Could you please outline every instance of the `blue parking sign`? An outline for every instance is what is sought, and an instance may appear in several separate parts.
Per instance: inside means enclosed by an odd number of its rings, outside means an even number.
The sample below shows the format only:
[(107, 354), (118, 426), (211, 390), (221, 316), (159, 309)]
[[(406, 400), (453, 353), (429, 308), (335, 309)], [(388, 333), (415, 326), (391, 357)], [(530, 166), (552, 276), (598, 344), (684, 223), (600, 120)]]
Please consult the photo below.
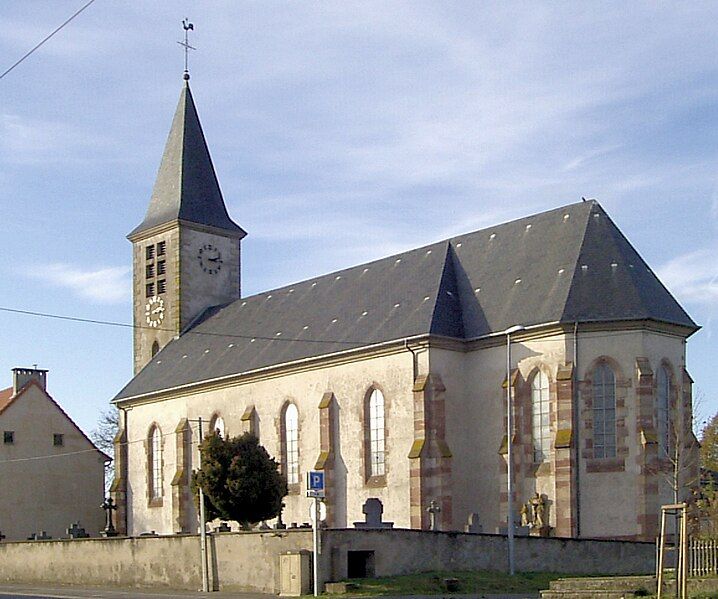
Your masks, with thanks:
[(308, 490), (313, 491), (324, 491), (324, 472), (310, 471), (308, 474), (307, 486)]

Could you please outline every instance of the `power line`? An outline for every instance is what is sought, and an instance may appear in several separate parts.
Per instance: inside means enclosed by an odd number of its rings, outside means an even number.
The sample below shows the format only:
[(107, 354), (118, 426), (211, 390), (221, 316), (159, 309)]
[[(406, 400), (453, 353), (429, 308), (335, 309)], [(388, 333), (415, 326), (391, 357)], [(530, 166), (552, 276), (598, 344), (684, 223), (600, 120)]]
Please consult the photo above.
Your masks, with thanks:
[(94, 0), (90, 0), (78, 10), (30, 50), (5, 71), (0, 76), (0, 80), (4, 77), (43, 45), (56, 34), (67, 25), (92, 4), (96, 1)]

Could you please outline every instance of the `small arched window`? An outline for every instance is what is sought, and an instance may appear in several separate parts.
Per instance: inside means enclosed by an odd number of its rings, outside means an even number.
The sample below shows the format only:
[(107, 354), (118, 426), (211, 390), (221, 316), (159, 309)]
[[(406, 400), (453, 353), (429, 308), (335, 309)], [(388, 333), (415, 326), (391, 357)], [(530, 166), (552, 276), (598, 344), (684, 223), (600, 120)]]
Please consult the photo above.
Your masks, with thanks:
[(657, 408), (656, 412), (657, 420), (657, 434), (660, 452), (663, 457), (668, 456), (670, 449), (670, 388), (671, 380), (670, 373), (665, 366), (661, 366), (658, 371), (657, 378), (657, 389), (656, 398)]
[(160, 348), (157, 340), (155, 340), (152, 345), (151, 350), (151, 356), (153, 357), (158, 353)]
[(150, 500), (162, 499), (162, 453), (161, 432), (158, 426), (154, 425), (149, 432), (148, 444), (149, 449), (148, 453), (149, 493)]
[(384, 396), (380, 390), (374, 389), (369, 397), (368, 408), (369, 446), (369, 476), (381, 476), (385, 474), (385, 407)]
[(285, 453), (286, 475), (288, 484), (295, 484), (299, 483), (299, 457), (298, 434), (298, 412), (296, 406), (291, 402), (287, 407), (285, 413)]
[(549, 389), (549, 381), (547, 375), (540, 371), (533, 377), (532, 386), (532, 424), (533, 440), (534, 462), (543, 462), (548, 459), (550, 451), (550, 412)]
[(220, 437), (224, 439), (226, 434), (226, 431), (224, 419), (220, 415), (215, 415), (212, 419), (210, 425), (210, 433), (215, 433), (216, 432)]
[(593, 440), (594, 458), (611, 458), (616, 456), (616, 440), (615, 391), (615, 375), (613, 371), (607, 364), (603, 363), (596, 367), (593, 374)]

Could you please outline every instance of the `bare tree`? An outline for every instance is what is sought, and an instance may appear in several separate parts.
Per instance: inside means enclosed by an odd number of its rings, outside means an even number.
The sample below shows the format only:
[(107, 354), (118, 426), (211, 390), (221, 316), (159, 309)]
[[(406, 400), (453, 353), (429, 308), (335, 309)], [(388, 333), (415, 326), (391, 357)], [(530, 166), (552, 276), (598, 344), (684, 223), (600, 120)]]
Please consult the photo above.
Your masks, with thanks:
[[(114, 440), (119, 428), (119, 410), (113, 406), (107, 410), (103, 411), (100, 415), (96, 428), (90, 432), (90, 437), (93, 442), (98, 448), (109, 456), (114, 458)], [(105, 464), (105, 488), (107, 492), (114, 477), (114, 461), (110, 461)]]

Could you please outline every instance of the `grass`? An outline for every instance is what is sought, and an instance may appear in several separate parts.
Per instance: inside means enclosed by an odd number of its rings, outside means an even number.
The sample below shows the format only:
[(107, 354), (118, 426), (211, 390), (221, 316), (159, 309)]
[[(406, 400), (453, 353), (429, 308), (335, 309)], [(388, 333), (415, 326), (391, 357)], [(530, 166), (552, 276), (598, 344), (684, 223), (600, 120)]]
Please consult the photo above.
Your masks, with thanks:
[(538, 591), (548, 589), (550, 581), (567, 576), (563, 574), (540, 572), (521, 572), (512, 577), (505, 573), (492, 571), (451, 572), (443, 571), (433, 571), (418, 574), (381, 578), (352, 579), (345, 581), (356, 584), (357, 588), (347, 592), (351, 595), (417, 595), (448, 594), (443, 579), (453, 578), (458, 580), (458, 589), (451, 594), (500, 593), (538, 593)]

